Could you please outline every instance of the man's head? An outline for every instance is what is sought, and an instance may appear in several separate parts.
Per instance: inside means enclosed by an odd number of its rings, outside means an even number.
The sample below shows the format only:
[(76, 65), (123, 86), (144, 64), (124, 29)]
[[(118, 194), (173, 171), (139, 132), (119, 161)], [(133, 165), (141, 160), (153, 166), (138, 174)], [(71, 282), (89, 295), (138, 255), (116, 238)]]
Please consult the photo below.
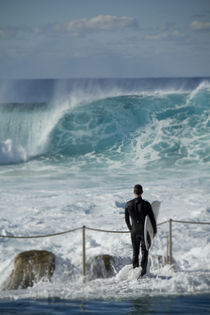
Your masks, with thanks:
[(138, 184), (134, 186), (134, 194), (137, 196), (141, 196), (143, 192), (143, 189), (141, 185)]

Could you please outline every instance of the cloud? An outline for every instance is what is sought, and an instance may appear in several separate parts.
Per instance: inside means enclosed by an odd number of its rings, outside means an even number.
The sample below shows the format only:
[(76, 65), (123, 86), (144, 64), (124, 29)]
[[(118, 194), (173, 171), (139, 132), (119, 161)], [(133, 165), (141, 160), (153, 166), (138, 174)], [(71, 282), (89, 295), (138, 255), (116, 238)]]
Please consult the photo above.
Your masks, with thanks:
[(23, 38), (27, 34), (35, 33), (35, 30), (39, 29), (37, 28), (33, 28), (26, 26), (21, 25), (16, 27), (12, 26), (2, 27), (0, 25), (0, 39), (19, 39)]
[(201, 22), (197, 20), (194, 20), (191, 25), (191, 27), (193, 30), (200, 31), (210, 31), (210, 22)]
[(171, 32), (165, 32), (154, 34), (149, 34), (145, 35), (144, 39), (149, 40), (157, 41), (160, 40), (172, 40), (178, 38), (182, 36), (180, 32), (181, 31), (175, 30)]
[(4, 28), (0, 27), (0, 39), (8, 39), (20, 37), (30, 35), (52, 35), (75, 36), (94, 32), (107, 31), (117, 31), (122, 30), (128, 28), (137, 28), (137, 23), (136, 19), (128, 16), (123, 16), (119, 17), (110, 15), (100, 15), (89, 19), (85, 18), (71, 20), (66, 23), (53, 23), (40, 26), (35, 26), (31, 27), (25, 26), (10, 27), (10, 26)]
[(126, 16), (119, 17), (115, 16), (107, 15), (100, 15), (90, 19), (81, 19), (73, 20), (69, 21), (66, 25), (66, 30), (71, 33), (91, 32), (102, 31), (112, 31), (121, 30), (130, 27), (135, 27), (137, 26), (137, 22), (134, 18)]
[(168, 33), (160, 33), (158, 34), (151, 34), (145, 35), (145, 39), (150, 40), (159, 40), (168, 39), (169, 35)]

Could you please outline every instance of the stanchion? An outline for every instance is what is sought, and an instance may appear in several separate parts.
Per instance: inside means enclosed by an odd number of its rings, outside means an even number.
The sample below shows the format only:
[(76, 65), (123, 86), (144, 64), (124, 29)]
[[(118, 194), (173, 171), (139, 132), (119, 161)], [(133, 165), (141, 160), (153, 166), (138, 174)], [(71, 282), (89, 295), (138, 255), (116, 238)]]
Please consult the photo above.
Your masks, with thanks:
[(173, 264), (172, 253), (172, 219), (170, 219), (169, 222), (169, 264), (171, 265)]
[(83, 282), (85, 282), (86, 270), (86, 255), (85, 240), (85, 231), (86, 227), (84, 225), (82, 228), (82, 268)]

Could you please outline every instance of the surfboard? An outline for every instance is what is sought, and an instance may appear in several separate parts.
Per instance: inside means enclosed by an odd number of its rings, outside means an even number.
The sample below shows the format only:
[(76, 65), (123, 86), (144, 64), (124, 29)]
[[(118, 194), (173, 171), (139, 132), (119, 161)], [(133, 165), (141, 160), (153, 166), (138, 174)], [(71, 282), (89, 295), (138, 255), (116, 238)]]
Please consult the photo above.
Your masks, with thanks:
[[(144, 229), (144, 238), (147, 251), (151, 247), (153, 240), (153, 229), (151, 221), (149, 217), (150, 216), (146, 216), (145, 220)], [(151, 204), (154, 215), (156, 221), (157, 223), (157, 218), (159, 213), (160, 205), (160, 201), (156, 200), (151, 203)]]

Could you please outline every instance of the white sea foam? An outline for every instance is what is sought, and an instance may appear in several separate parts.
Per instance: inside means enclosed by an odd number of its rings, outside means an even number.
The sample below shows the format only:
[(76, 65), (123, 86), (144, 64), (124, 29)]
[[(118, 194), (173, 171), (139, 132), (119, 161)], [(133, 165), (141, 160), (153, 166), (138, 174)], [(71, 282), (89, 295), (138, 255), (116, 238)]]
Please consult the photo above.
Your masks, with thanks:
[(15, 145), (11, 139), (6, 139), (8, 140), (2, 141), (0, 143), (0, 165), (5, 164), (17, 163), (21, 162), (25, 162), (27, 159), (27, 153), (24, 148), (20, 145)]
[[(81, 230), (70, 234), (45, 239), (31, 240), (1, 240), (1, 248), (0, 269), (5, 274), (1, 280), (10, 274), (13, 257), (20, 251), (30, 249), (45, 249), (50, 250), (60, 257), (52, 283), (40, 283), (29, 289), (0, 293), (0, 298), (36, 298), (56, 296), (73, 299), (84, 298), (122, 298), (146, 295), (190, 294), (208, 292), (210, 271), (208, 265), (210, 250), (208, 243), (208, 226), (181, 225), (177, 223), (173, 225), (173, 255), (176, 262), (175, 270), (169, 266), (161, 267), (151, 265), (149, 276), (138, 282), (128, 260), (131, 259), (132, 253), (129, 234), (118, 235), (88, 231), (86, 233), (86, 249), (87, 259), (99, 254), (109, 254), (120, 258), (116, 275), (110, 279), (89, 280), (83, 285), (81, 276), (82, 248), (81, 243), (82, 237)], [(38, 182), (32, 178), (26, 182), (22, 181), (20, 186), (13, 185), (5, 186), (1, 192), (2, 199), (0, 209), (4, 215), (3, 228), (0, 234), (8, 233), (25, 235), (50, 233), (84, 225), (92, 227), (119, 230), (126, 230), (124, 219), (124, 204), (128, 199), (132, 198), (131, 189), (118, 189), (98, 182), (98, 188), (81, 189), (81, 183), (71, 183), (70, 178), (59, 180), (44, 179)], [(163, 200), (158, 221), (160, 222), (170, 218), (200, 221), (201, 214), (203, 222), (208, 220), (208, 202), (205, 198), (208, 190), (207, 186), (196, 187), (191, 180), (180, 181), (170, 179), (170, 187), (166, 181), (145, 182), (145, 198), (151, 200), (158, 199)], [(165, 255), (168, 230), (168, 225), (164, 225), (158, 228), (158, 234), (150, 255)], [(21, 194), (16, 193), (21, 190)]]

